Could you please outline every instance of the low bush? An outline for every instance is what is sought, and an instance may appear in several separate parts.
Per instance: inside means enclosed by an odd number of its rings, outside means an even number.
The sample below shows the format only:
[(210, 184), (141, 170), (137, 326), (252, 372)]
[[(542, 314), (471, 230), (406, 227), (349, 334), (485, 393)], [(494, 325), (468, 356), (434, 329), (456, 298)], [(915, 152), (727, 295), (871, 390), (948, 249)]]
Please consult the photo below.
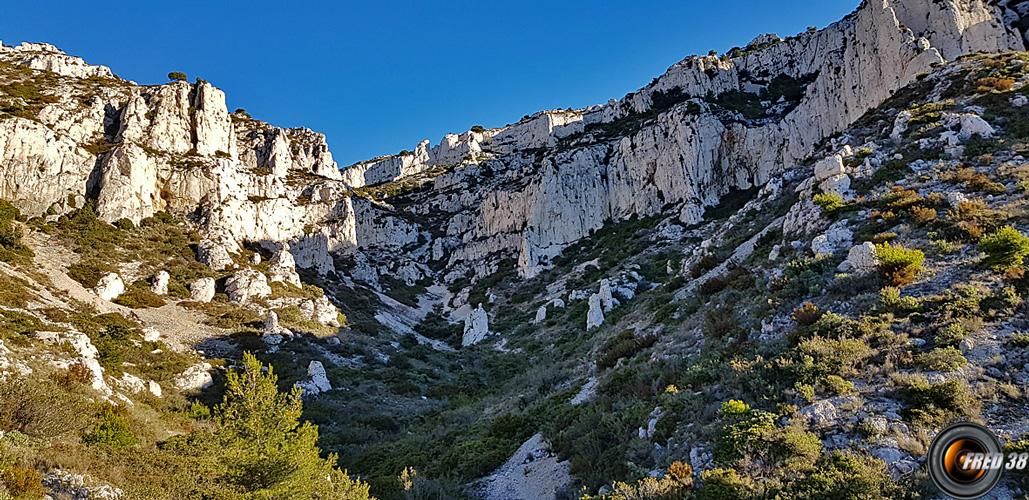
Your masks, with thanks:
[(820, 337), (815, 337), (802, 341), (796, 348), (799, 358), (795, 367), (798, 377), (802, 380), (808, 382), (814, 382), (829, 375), (842, 375), (847, 376), (855, 374), (855, 367), (861, 362), (873, 354), (873, 350), (864, 340), (856, 339), (828, 339)]
[(967, 327), (960, 323), (952, 323), (940, 329), (935, 338), (935, 343), (940, 346), (951, 346), (956, 345), (969, 336), (970, 333)]
[(853, 499), (893, 498), (903, 496), (901, 488), (891, 480), (887, 470), (887, 465), (880, 459), (837, 450), (822, 456), (810, 474), (802, 476), (787, 487), (784, 498)]
[(810, 302), (806, 302), (792, 312), (791, 317), (796, 323), (802, 326), (811, 326), (821, 319), (824, 314), (817, 306)]
[(1025, 257), (1029, 255), (1029, 237), (1023, 234), (1012, 226), (1006, 226), (991, 235), (983, 237), (979, 242), (979, 248), (987, 255), (983, 262), (995, 270), (1006, 271), (1010, 269), (1023, 267)]
[(902, 398), (908, 404), (903, 414), (912, 421), (928, 426), (939, 426), (958, 418), (977, 416), (979, 409), (979, 403), (966, 383), (961, 380), (954, 380), (938, 383), (930, 383), (920, 377), (915, 377), (908, 380), (900, 380), (900, 390)]
[(22, 243), (21, 239), (23, 235), (22, 231), (17, 222), (21, 217), (20, 211), (6, 200), (0, 200), (0, 261), (9, 263), (20, 262), (30, 260), (33, 254), (29, 248)]
[(604, 346), (596, 362), (597, 368), (601, 370), (607, 369), (615, 366), (620, 359), (631, 357), (642, 350), (651, 346), (656, 342), (658, 336), (654, 335), (637, 336), (633, 330), (624, 330)]
[(147, 308), (156, 308), (165, 305), (165, 301), (163, 297), (151, 291), (150, 285), (142, 280), (134, 283), (129, 286), (124, 293), (115, 299), (114, 303), (134, 309)]
[(924, 253), (920, 250), (906, 248), (900, 245), (892, 246), (887, 242), (876, 246), (876, 255), (879, 261), (878, 266), (881, 276), (895, 286), (902, 286), (912, 283), (922, 271), (925, 258)]
[(920, 365), (929, 370), (936, 371), (952, 371), (962, 367), (968, 364), (967, 360), (961, 352), (956, 347), (938, 347), (928, 352), (922, 353), (915, 356), (915, 362)]
[(124, 448), (136, 444), (137, 440), (131, 431), (125, 410), (121, 407), (117, 407), (106, 405), (96, 415), (94, 424), (90, 430), (83, 434), (81, 439), (83, 443), (88, 445), (115, 448)]
[[(37, 499), (44, 498), (45, 494), (45, 490), (42, 482), (43, 476), (37, 469), (18, 464), (14, 464), (0, 470), (0, 484), (6, 488), (7, 492), (17, 499)], [(0, 487), (0, 498), (4, 490)]]
[(845, 203), (841, 195), (835, 192), (830, 192), (828, 193), (820, 193), (816, 194), (812, 197), (812, 201), (822, 209), (827, 214), (832, 214), (840, 210), (845, 207)]
[(756, 496), (757, 486), (749, 477), (741, 477), (735, 469), (729, 468), (716, 468), (703, 471), (700, 475), (702, 486), (698, 491), (696, 497), (701, 500), (719, 500), (743, 498), (750, 498)]

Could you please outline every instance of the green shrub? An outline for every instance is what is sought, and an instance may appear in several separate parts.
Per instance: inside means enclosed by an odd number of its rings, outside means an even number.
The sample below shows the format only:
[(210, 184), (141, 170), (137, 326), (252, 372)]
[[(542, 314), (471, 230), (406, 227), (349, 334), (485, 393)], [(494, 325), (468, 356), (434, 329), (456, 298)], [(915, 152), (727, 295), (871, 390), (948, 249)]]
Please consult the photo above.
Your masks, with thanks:
[(977, 400), (966, 383), (962, 380), (954, 380), (938, 383), (929, 383), (924, 378), (917, 377), (901, 382), (901, 396), (908, 405), (904, 412), (905, 416), (913, 421), (930, 426), (936, 426), (945, 424), (957, 418), (977, 416), (979, 409), (979, 405)]
[(877, 458), (864, 456), (853, 453), (836, 450), (821, 457), (811, 473), (803, 476), (788, 486), (784, 498), (841, 499), (866, 499), (893, 498), (901, 493), (900, 488), (891, 480), (885, 463)]
[(641, 351), (653, 345), (657, 339), (657, 335), (647, 335), (639, 337), (631, 330), (625, 330), (608, 342), (602, 349), (596, 363), (598, 369), (603, 370), (613, 367), (620, 359), (630, 357)]
[(995, 270), (1005, 271), (1010, 269), (1023, 267), (1024, 259), (1029, 253), (1029, 238), (1011, 226), (1006, 226), (991, 235), (983, 237), (979, 242), (979, 248), (988, 255), (983, 261)]
[(827, 214), (831, 214), (837, 212), (845, 206), (845, 202), (840, 194), (835, 192), (830, 192), (828, 193), (820, 193), (816, 194), (812, 197), (812, 201), (822, 209)]
[(96, 421), (92, 428), (81, 437), (82, 442), (87, 445), (117, 448), (123, 448), (134, 445), (137, 441), (130, 428), (124, 408), (111, 406), (104, 406), (96, 416)]
[(168, 73), (167, 78), (172, 81), (184, 81), (189, 80), (187, 76), (184, 72), (174, 71)]
[(1019, 332), (1013, 332), (1010, 338), (1011, 343), (1015, 346), (1024, 348), (1029, 346), (1029, 333)]
[[(45, 491), (43, 484), (42, 485), (43, 476), (38, 470), (18, 464), (14, 464), (0, 470), (0, 482), (13, 497), (17, 499), (39, 499), (44, 497)], [(3, 490), (0, 488), (0, 497), (2, 497)]]
[(809, 382), (815, 382), (828, 375), (852, 375), (856, 365), (873, 354), (873, 350), (864, 340), (856, 339), (828, 339), (816, 336), (803, 341), (798, 345), (796, 350), (799, 355), (795, 369), (800, 379)]
[(114, 265), (99, 259), (90, 259), (77, 262), (70, 265), (67, 273), (69, 277), (78, 282), (87, 288), (94, 288), (105, 275), (119, 271)]
[(817, 306), (810, 302), (806, 302), (792, 312), (791, 317), (795, 322), (802, 326), (811, 326), (821, 319), (824, 314)]
[(660, 477), (645, 477), (632, 484), (621, 482), (616, 482), (611, 486), (611, 493), (597, 497), (586, 495), (579, 500), (634, 499), (643, 500), (672, 500), (684, 498), (690, 491), (693, 485), (692, 467), (680, 461), (676, 461), (671, 464), (665, 474)]
[(64, 391), (54, 382), (44, 378), (31, 377), (27, 378), (11, 378), (5, 381), (0, 381), (0, 431), (17, 431), (34, 437), (47, 438), (79, 434), (88, 424), (88, 408), (85, 401), (81, 396)]
[(716, 441), (714, 452), (715, 459), (720, 463), (727, 464), (759, 452), (759, 441), (768, 433), (775, 429), (775, 415), (766, 411), (754, 409), (744, 402), (739, 400), (730, 400), (722, 403), (720, 415), (723, 424)]
[(165, 305), (165, 301), (163, 297), (151, 291), (150, 285), (143, 280), (136, 282), (129, 286), (125, 292), (114, 300), (114, 303), (135, 309), (146, 308), (156, 308)]
[(909, 313), (920, 308), (920, 302), (918, 298), (909, 296), (901, 296), (900, 289), (896, 287), (888, 286), (880, 289), (880, 301), (884, 307), (895, 312), (905, 313)]
[(881, 275), (889, 282), (896, 286), (903, 286), (914, 282), (918, 275), (922, 270), (925, 258), (924, 253), (920, 250), (906, 248), (902, 246), (891, 246), (888, 241), (876, 246), (876, 255), (879, 261), (878, 266)]
[(741, 477), (735, 469), (729, 468), (717, 468), (704, 471), (700, 475), (702, 486), (697, 493), (697, 498), (703, 500), (723, 500), (755, 497), (757, 488), (753, 481), (746, 477)]
[(927, 352), (918, 354), (915, 358), (915, 362), (920, 365), (929, 370), (938, 371), (952, 371), (967, 365), (968, 361), (958, 349), (954, 347), (939, 347)]
[(951, 323), (938, 332), (935, 339), (936, 344), (940, 346), (949, 346), (956, 345), (969, 336), (970, 333), (967, 327), (960, 323)]

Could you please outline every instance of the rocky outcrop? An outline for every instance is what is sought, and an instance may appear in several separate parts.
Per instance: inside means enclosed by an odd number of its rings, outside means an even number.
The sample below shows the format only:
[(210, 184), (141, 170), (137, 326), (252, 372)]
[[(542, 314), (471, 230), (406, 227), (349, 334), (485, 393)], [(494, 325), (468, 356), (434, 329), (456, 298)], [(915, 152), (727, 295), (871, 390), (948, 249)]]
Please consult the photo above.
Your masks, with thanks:
[(17, 46), (9, 47), (0, 42), (0, 58), (36, 70), (46, 71), (69, 77), (80, 78), (113, 78), (114, 76), (111, 70), (105, 66), (95, 66), (87, 64), (82, 58), (70, 56), (51, 44), (23, 42)]
[(594, 293), (588, 298), (588, 311), (586, 317), (586, 330), (592, 330), (602, 325), (604, 321), (604, 313), (600, 294)]
[(272, 291), (268, 283), (266, 276), (258, 271), (250, 269), (245, 269), (234, 274), (227, 279), (226, 284), (226, 293), (230, 301), (236, 303), (245, 304), (256, 298), (262, 298), (271, 295)]
[(320, 361), (314, 360), (309, 363), (307, 372), (308, 378), (296, 384), (302, 388), (304, 397), (315, 396), (332, 390), (331, 384), (326, 375), (325, 369), (323, 365)]
[(114, 273), (110, 273), (101, 277), (94, 289), (94, 291), (100, 299), (107, 301), (111, 301), (115, 299), (125, 292), (125, 287), (124, 283), (119, 275)]
[(161, 270), (153, 278), (151, 282), (151, 291), (158, 295), (167, 295), (170, 276), (168, 272)]
[(470, 346), (478, 343), (485, 339), (490, 333), (488, 326), (488, 316), (480, 303), (465, 319), (462, 341), (462, 346)]

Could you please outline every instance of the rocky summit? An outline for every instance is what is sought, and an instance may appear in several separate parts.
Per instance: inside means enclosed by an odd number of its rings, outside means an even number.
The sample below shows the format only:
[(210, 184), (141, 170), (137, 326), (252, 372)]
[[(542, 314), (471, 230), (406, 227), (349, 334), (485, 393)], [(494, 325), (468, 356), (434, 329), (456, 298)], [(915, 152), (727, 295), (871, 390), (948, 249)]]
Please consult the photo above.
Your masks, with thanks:
[[(869, 0), (831, 26), (784, 37), (768, 33), (726, 53), (686, 57), (634, 93), (588, 108), (540, 111), (500, 128), (479, 127), (346, 167), (336, 164), (324, 135), (304, 128), (280, 128), (226, 107), (225, 94), (212, 83), (173, 72), (168, 83), (143, 86), (42, 42), (0, 48), (0, 498), (462, 498), (509, 499), (828, 498), (931, 497), (936, 494), (926, 470), (926, 450), (939, 430), (960, 419), (992, 428), (1009, 452), (1029, 452), (1029, 276), (1029, 162), (1029, 2), (1010, 0)], [(1001, 499), (1029, 493), (1024, 475), (1006, 474), (992, 494)]]

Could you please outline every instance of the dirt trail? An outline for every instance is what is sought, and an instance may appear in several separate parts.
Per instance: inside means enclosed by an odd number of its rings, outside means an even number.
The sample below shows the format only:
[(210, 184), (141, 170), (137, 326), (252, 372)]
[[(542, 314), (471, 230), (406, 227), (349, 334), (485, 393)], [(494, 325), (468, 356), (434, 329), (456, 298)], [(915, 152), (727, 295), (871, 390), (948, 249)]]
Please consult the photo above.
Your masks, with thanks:
[(145, 326), (157, 329), (161, 334), (162, 340), (172, 348), (181, 351), (195, 348), (202, 343), (207, 347), (207, 355), (216, 354), (223, 349), (231, 351), (230, 341), (221, 339), (227, 335), (225, 331), (204, 324), (202, 315), (172, 302), (158, 308), (133, 309), (100, 299), (96, 294), (68, 276), (67, 271), (69, 266), (78, 260), (78, 256), (63, 246), (58, 239), (38, 232), (32, 232), (24, 239), (35, 253), (34, 262), (37, 270), (47, 276), (54, 288), (67, 294), (70, 298), (93, 306), (102, 313), (114, 312), (136, 319)]

